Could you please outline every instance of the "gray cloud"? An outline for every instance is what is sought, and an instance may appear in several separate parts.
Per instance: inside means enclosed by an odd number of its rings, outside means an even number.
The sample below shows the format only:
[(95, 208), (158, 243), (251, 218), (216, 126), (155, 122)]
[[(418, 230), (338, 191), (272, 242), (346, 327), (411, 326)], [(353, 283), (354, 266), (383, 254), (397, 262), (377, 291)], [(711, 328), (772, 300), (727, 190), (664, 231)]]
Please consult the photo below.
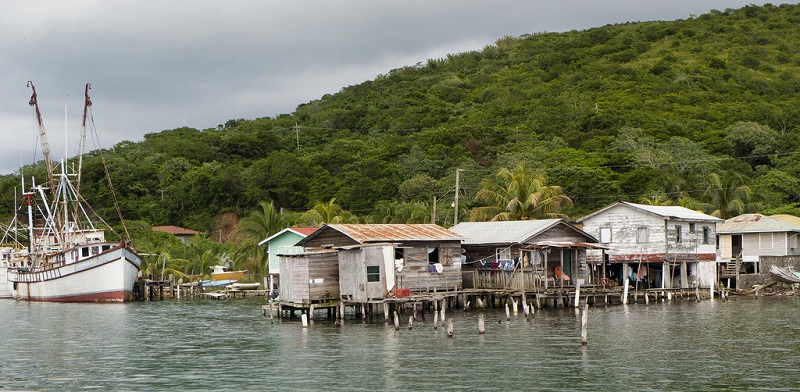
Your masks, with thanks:
[(22, 163), (32, 162), (33, 128), (26, 81), (35, 81), (54, 157), (64, 156), (64, 105), (69, 110), (70, 155), (74, 154), (82, 105), (83, 83), (92, 82), (95, 119), (105, 148), (123, 140), (139, 141), (147, 133), (184, 126), (208, 128), (235, 118), (254, 118), (291, 112), (301, 104), (397, 68), (452, 53), (480, 49), (502, 37), (545, 31), (567, 31), (629, 21), (682, 19), (714, 9), (738, 8), (753, 1), (628, 0), (506, 1), (447, 0), (441, 1), (250, 1), (170, 0), (157, 2), (84, 0), (67, 2), (54, 0), (30, 2), (5, 2), (0, 19), (0, 161), (0, 173), (11, 173)]

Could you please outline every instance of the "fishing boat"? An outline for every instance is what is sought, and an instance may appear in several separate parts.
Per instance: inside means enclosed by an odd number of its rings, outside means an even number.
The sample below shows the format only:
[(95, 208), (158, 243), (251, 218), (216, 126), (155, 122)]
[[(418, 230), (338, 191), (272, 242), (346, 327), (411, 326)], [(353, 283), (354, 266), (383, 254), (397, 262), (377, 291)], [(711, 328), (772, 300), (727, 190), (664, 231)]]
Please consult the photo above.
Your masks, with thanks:
[(800, 273), (792, 271), (791, 267), (779, 267), (775, 265), (772, 265), (769, 272), (773, 279), (780, 282), (792, 284), (796, 283), (800, 283)]
[[(28, 82), (33, 94), (29, 104), (35, 108), (40, 141), (48, 178), (46, 184), (38, 184), (33, 178), (27, 188), (23, 177), (22, 186), (24, 199), (23, 206), (27, 213), (27, 250), (16, 254), (11, 261), (17, 268), (8, 270), (8, 280), (12, 296), (18, 300), (61, 302), (118, 302), (131, 300), (134, 284), (141, 267), (141, 258), (131, 246), (129, 238), (115, 233), (122, 241), (106, 241), (105, 230), (94, 223), (99, 222), (110, 228), (100, 216), (90, 216), (87, 211), (92, 211), (79, 192), (81, 159), (76, 172), (70, 173), (68, 165), (62, 159), (58, 174), (54, 170), (34, 86)], [(90, 83), (86, 87), (80, 154), (82, 158), (88, 109), (92, 105), (88, 94)], [(119, 206), (109, 180), (109, 187), (115, 206)]]

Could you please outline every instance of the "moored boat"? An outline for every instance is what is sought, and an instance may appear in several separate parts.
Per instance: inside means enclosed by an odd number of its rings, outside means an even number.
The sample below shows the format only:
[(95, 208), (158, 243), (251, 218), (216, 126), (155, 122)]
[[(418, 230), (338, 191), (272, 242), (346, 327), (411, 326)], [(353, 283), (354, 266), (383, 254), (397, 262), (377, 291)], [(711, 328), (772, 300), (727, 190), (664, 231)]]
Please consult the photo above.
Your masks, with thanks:
[(240, 270), (234, 271), (230, 270), (226, 267), (221, 265), (215, 265), (211, 274), (210, 273), (211, 281), (217, 281), (230, 280), (237, 281), (241, 279), (243, 275), (248, 271), (244, 270)]
[[(94, 220), (105, 222), (100, 218), (92, 219), (86, 211), (91, 211), (73, 183), (72, 177), (79, 183), (80, 179), (80, 162), (77, 173), (68, 173), (68, 166), (62, 160), (59, 174), (54, 173), (34, 87), (29, 83), (33, 93), (30, 104), (35, 107), (43, 153), (48, 176), (48, 184), (43, 186), (32, 181), (30, 188), (26, 188), (24, 178), (22, 187), (27, 213), (27, 250), (16, 254), (12, 262), (17, 268), (8, 270), (9, 287), (13, 297), (22, 300), (64, 302), (113, 302), (130, 300), (141, 265), (141, 257), (131, 248), (129, 240), (115, 241), (106, 241), (104, 229), (95, 226)], [(88, 94), (90, 85), (86, 84), (83, 131), (86, 127), (87, 111), (91, 104)]]
[(227, 290), (256, 290), (260, 288), (260, 283), (234, 283), (227, 286), (226, 287)]
[(780, 282), (792, 284), (796, 283), (800, 283), (800, 277), (797, 272), (792, 271), (790, 267), (779, 267), (775, 265), (772, 265), (769, 272), (773, 279)]

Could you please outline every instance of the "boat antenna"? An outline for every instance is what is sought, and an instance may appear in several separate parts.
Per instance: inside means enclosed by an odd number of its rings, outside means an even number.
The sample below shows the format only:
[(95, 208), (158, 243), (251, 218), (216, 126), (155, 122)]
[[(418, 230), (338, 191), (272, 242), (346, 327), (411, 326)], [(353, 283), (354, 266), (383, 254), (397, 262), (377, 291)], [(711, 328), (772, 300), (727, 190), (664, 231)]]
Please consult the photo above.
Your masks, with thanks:
[(38, 126), (39, 136), (41, 144), (43, 156), (47, 172), (50, 189), (55, 190), (55, 183), (53, 171), (53, 163), (50, 154), (49, 146), (38, 103), (38, 99), (35, 87), (32, 81), (28, 81), (27, 86), (31, 88), (32, 92), (32, 95), (29, 102), (29, 105), (34, 107)]

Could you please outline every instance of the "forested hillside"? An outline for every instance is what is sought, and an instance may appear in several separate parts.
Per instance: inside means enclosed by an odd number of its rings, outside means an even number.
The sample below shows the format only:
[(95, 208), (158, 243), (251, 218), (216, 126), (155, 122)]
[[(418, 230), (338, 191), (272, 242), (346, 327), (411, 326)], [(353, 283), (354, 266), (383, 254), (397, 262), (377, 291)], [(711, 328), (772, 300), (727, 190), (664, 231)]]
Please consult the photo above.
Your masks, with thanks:
[[(558, 186), (573, 202), (560, 211), (574, 218), (617, 200), (660, 203), (714, 202), (709, 194), (724, 198), (726, 191), (747, 190), (747, 203), (764, 212), (793, 211), (800, 198), (800, 107), (800, 5), (768, 6), (718, 11), (681, 21), (630, 23), (562, 33), (543, 33), (499, 39), (495, 45), (388, 71), (372, 80), (298, 106), (294, 113), (248, 120), (231, 120), (204, 130), (182, 128), (147, 134), (142, 142), (122, 142), (105, 152), (125, 218), (155, 225), (176, 225), (227, 236), (237, 220), (268, 203), (285, 211), (303, 212), (314, 207), (336, 207), (351, 220), (369, 221), (430, 220), (433, 197), (437, 197), (437, 223), (452, 225), (456, 168), (460, 169), (460, 220), (469, 219), (470, 210), (482, 204), (474, 199), (484, 179), (493, 178), (500, 168), (512, 168), (524, 163), (549, 185)], [(88, 201), (109, 194), (98, 152), (86, 156), (83, 191)], [(11, 210), (18, 178), (9, 174), (0, 183), (3, 201)], [(109, 198), (105, 205), (93, 206), (102, 212), (113, 208)]]

